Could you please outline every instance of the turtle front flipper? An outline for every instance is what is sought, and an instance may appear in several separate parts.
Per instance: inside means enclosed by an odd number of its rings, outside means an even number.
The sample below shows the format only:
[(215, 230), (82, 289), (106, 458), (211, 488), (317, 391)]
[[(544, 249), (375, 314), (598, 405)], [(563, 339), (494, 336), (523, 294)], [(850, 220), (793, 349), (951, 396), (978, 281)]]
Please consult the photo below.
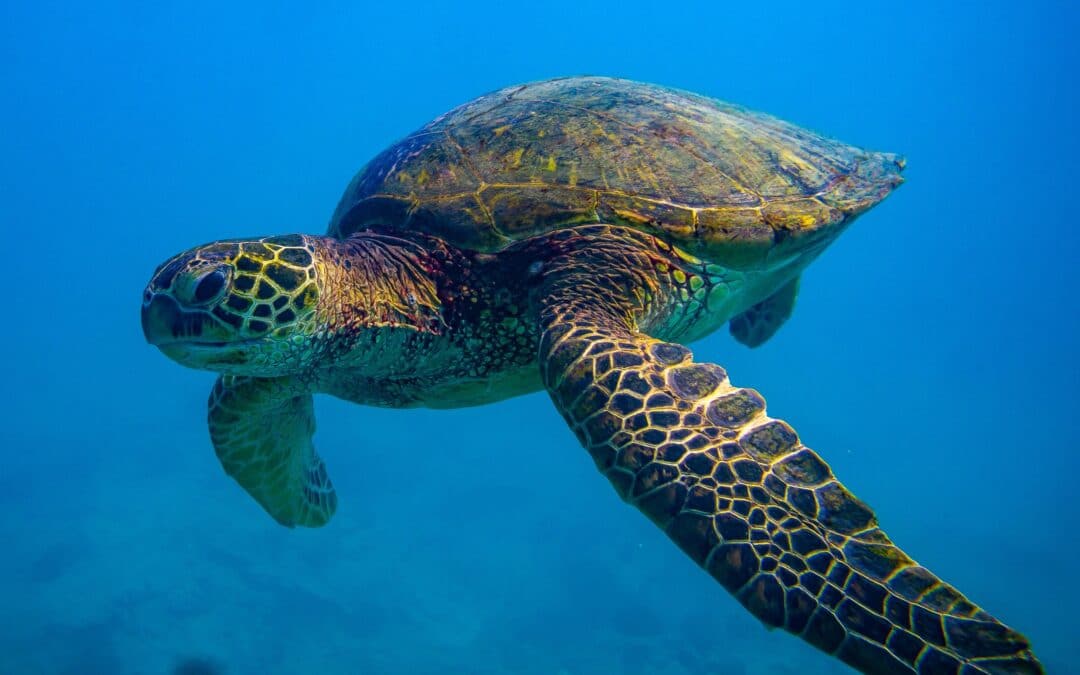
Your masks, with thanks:
[(256, 378), (223, 375), (216, 382), (209, 400), (209, 425), (212, 442), (224, 469), (281, 525), (319, 527), (329, 521), (337, 506), (337, 497), (327, 474), (323, 460), (317, 454), (311, 441), (315, 427), (311, 392), (297, 383), (294, 378)]
[(800, 278), (795, 277), (770, 296), (731, 319), (729, 327), (730, 334), (741, 343), (752, 348), (757, 347), (769, 340), (790, 317), (794, 309)]
[(818, 455), (803, 445), (790, 425), (767, 416), (764, 399), (755, 391), (732, 386), (721, 366), (693, 362), (691, 352), (683, 346), (653, 339), (636, 330), (633, 312), (611, 292), (617, 285), (583, 276), (553, 284), (543, 302), (540, 353), (543, 380), (559, 410), (621, 497), (641, 510), (766, 625), (783, 628), (867, 674), (1043, 673), (1025, 638), (989, 615), (907, 556), (880, 530), (873, 512), (842, 485)]

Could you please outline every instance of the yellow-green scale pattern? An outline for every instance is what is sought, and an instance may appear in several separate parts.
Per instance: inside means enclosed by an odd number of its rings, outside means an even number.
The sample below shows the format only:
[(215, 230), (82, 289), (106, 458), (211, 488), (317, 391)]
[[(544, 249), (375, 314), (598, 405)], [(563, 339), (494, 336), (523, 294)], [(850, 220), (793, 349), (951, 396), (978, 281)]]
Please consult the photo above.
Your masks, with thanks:
[[(693, 362), (689, 349), (648, 336), (640, 328), (657, 325), (666, 308), (681, 304), (689, 281), (676, 271), (683, 261), (665, 246), (642, 245), (641, 233), (613, 231), (600, 242), (584, 240), (550, 263), (544, 288), (540, 353), (542, 377), (556, 405), (621, 498), (638, 507), (690, 556), (767, 625), (782, 627), (866, 673), (1042, 673), (1024, 637), (1003, 625), (897, 548), (879, 527), (872, 510), (848, 491), (816, 453), (804, 446), (791, 426), (766, 414), (764, 398), (754, 390), (732, 386), (721, 366)], [(655, 266), (667, 254), (668, 268)], [(653, 268), (668, 272), (648, 277)]]

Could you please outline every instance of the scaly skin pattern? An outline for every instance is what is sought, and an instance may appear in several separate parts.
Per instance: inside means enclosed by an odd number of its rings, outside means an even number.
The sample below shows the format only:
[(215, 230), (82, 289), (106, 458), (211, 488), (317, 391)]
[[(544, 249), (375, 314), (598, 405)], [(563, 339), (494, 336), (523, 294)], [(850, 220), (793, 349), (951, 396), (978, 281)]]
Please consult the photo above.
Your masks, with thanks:
[(217, 381), (210, 396), (208, 422), (212, 443), (226, 473), (239, 482), (272, 517), (283, 525), (317, 527), (327, 523), (336, 509), (337, 498), (323, 462), (315, 450), (311, 440), (315, 429), (311, 391), (295, 378), (257, 378), (223, 375)]
[(543, 380), (559, 410), (622, 498), (637, 507), (765, 624), (789, 631), (867, 674), (1042, 673), (1024, 637), (1002, 624), (911, 559), (885, 536), (870, 508), (839, 483), (823, 460), (801, 442), (791, 426), (766, 414), (764, 398), (754, 390), (732, 386), (721, 366), (693, 362), (689, 349), (648, 336), (682, 303), (675, 271), (686, 268), (665, 246), (645, 241), (635, 232), (616, 230), (597, 242), (588, 236), (564, 244), (562, 253), (550, 262), (537, 295), (543, 332), (539, 352)]
[(525, 277), (521, 257), (499, 257), (457, 249), (436, 238), (415, 232), (401, 237), (369, 232), (357, 234), (342, 242), (322, 238), (326, 252), (327, 300), (319, 310), (335, 352), (321, 364), (318, 387), (339, 397), (368, 405), (451, 407), (480, 404), (540, 388), (535, 366), (538, 326), (529, 311), (526, 289), (513, 281)]
[[(764, 399), (755, 391), (733, 387), (720, 366), (693, 363), (689, 350), (673, 341), (707, 333), (789, 283), (816, 254), (759, 277), (706, 262), (651, 234), (620, 226), (590, 225), (561, 230), (515, 244), (496, 254), (462, 250), (427, 235), (393, 236), (369, 231), (344, 240), (306, 236), (288, 239), (311, 259), (295, 254), (294, 285), (280, 280), (284, 247), (253, 258), (254, 242), (214, 243), (164, 264), (150, 284), (143, 308), (147, 337), (180, 362), (223, 372), (210, 396), (209, 433), (223, 466), (280, 524), (318, 527), (329, 521), (338, 503), (324, 464), (313, 447), (312, 393), (322, 392), (370, 405), (451, 407), (484, 403), (544, 387), (620, 497), (639, 508), (763, 622), (786, 629), (866, 673), (1042, 673), (1025, 639), (980, 609), (898, 549), (881, 530), (872, 511), (841, 485), (818, 455), (804, 446), (790, 425), (766, 416)], [(248, 314), (261, 302), (273, 307), (277, 297), (316, 299), (305, 311), (251, 335), (245, 318), (236, 331), (241, 347), (229, 344), (217, 308), (254, 295)], [(197, 290), (213, 274), (228, 280), (223, 286)], [(274, 283), (275, 295), (257, 298), (263, 283)]]

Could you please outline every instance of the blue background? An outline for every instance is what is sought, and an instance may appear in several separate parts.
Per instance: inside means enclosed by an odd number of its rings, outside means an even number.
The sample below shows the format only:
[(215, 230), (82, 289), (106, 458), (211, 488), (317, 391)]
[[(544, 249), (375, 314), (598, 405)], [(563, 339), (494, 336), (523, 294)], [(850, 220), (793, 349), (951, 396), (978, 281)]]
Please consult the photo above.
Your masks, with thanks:
[(447, 412), (368, 410), (319, 397), (317, 439), (342, 499), (335, 521), (317, 532), (280, 529), (222, 473), (208, 442), (203, 415), (212, 374), (181, 369), (143, 343), (138, 321), (140, 291), (157, 263), (177, 251), (216, 238), (322, 230), (345, 182), (375, 152), (452, 106), (507, 84), (567, 74), (615, 75), (680, 87), (758, 108), (856, 144), (908, 155), (907, 184), (843, 236), (806, 274), (795, 317), (768, 345), (750, 352), (721, 332), (693, 346), (699, 358), (725, 364), (736, 383), (755, 386), (878, 514), (885, 528), (912, 555), (1029, 637), (1051, 672), (1067, 672), (1080, 663), (1076, 477), (1078, 473), (1077, 133), (1076, 14), (1049, 3), (678, 3), (608, 2), (269, 5), (6, 3), (0, 9), (0, 207), (5, 315), (0, 440), (0, 673), (166, 673), (182, 667), (234, 673), (446, 672), (818, 674), (848, 670), (780, 631), (768, 632), (637, 513), (619, 502), (541, 393), (483, 408)]

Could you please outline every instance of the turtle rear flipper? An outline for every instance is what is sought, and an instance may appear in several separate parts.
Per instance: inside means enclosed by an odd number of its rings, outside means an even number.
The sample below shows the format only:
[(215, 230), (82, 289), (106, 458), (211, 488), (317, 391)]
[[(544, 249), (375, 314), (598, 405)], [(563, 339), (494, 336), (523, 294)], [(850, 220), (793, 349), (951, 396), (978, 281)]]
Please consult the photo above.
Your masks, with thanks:
[(732, 336), (741, 343), (752, 348), (759, 346), (769, 340), (790, 317), (793, 311), (798, 290), (800, 278), (795, 277), (770, 296), (729, 320), (729, 330)]
[(593, 247), (551, 264), (542, 297), (540, 360), (543, 381), (558, 409), (621, 497), (641, 510), (681, 548), (766, 625), (783, 628), (863, 672), (873, 674), (1035, 674), (1043, 672), (1026, 639), (988, 614), (906, 555), (882, 531), (872, 510), (839, 482), (825, 462), (803, 444), (791, 426), (766, 414), (764, 399), (755, 391), (732, 386), (720, 365), (694, 362), (688, 348), (654, 339), (637, 330), (638, 317), (648, 317), (649, 304), (636, 305), (635, 297), (660, 303), (667, 281), (662, 274), (652, 278), (646, 295), (620, 268), (638, 271), (649, 258), (629, 248), (609, 253)]
[(322, 460), (315, 451), (311, 440), (315, 427), (311, 393), (290, 378), (256, 378), (224, 375), (216, 382), (209, 401), (209, 425), (212, 442), (224, 469), (281, 525), (318, 527), (329, 521), (336, 507), (337, 497)]

